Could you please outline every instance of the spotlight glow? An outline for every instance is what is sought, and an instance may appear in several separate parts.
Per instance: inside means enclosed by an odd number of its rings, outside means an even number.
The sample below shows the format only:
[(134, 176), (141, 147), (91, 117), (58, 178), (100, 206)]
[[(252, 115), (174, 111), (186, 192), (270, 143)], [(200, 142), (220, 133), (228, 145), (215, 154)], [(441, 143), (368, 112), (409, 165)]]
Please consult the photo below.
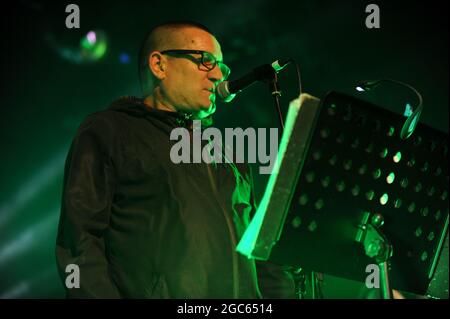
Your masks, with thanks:
[(401, 156), (401, 152), (398, 152), (394, 155), (393, 160), (395, 163), (399, 163), (401, 159), (402, 155)]
[(94, 31), (90, 31), (89, 33), (88, 31), (87, 37), (86, 35), (87, 40), (90, 44), (94, 44), (96, 41), (96, 33)]
[(386, 180), (388, 184), (392, 184), (394, 182), (395, 178), (395, 174), (392, 172), (387, 176)]
[(386, 194), (383, 194), (380, 198), (380, 203), (381, 205), (385, 205), (388, 201), (388, 194), (384, 193)]
[(80, 47), (81, 61), (86, 62), (94, 62), (99, 60), (104, 57), (108, 48), (108, 43), (106, 33), (102, 31), (98, 30), (96, 31), (89, 31), (80, 41)]

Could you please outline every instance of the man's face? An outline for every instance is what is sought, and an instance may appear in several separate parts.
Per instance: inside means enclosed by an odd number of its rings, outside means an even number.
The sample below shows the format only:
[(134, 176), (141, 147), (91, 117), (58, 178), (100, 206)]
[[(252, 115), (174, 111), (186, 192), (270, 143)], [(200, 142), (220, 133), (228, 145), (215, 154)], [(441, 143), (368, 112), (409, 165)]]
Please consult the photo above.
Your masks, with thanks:
[[(181, 55), (175, 54), (173, 55), (164, 55), (167, 63), (166, 77), (161, 82), (161, 90), (167, 103), (171, 104), (176, 110), (189, 112), (194, 114), (196, 118), (203, 118), (215, 112), (215, 88), (223, 79), (223, 75), (218, 65), (212, 70), (208, 70), (204, 67), (195, 61), (201, 58), (201, 54), (185, 54)], [(223, 57), (219, 43), (212, 35), (203, 30), (191, 27), (187, 27), (182, 29), (178, 30), (173, 46), (166, 49), (200, 50), (212, 53), (217, 60), (222, 61)]]

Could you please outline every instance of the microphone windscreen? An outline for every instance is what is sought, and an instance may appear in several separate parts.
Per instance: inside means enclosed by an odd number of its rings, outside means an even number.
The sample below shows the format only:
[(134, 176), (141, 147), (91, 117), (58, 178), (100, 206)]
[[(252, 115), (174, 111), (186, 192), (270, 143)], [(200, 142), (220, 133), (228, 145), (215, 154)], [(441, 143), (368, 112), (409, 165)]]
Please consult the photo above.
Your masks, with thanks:
[(234, 96), (235, 98), (236, 94), (231, 94), (229, 90), (228, 83), (230, 82), (226, 81), (220, 82), (216, 89), (216, 93), (220, 99), (227, 103), (234, 99)]

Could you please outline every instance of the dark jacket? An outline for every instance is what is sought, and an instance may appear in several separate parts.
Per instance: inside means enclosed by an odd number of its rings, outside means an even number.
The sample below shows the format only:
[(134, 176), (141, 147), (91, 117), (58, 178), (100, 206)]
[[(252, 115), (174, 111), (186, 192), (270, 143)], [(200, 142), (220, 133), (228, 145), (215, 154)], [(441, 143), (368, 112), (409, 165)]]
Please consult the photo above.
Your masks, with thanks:
[[(250, 174), (246, 165), (214, 164), (174, 164), (170, 158), (170, 148), (176, 142), (169, 139), (171, 129), (180, 126), (189, 127), (191, 122), (180, 114), (148, 109), (141, 100), (134, 98), (123, 98), (106, 110), (92, 114), (81, 124), (71, 146), (66, 162), (61, 214), (57, 240), (56, 255), (63, 284), (67, 275), (65, 271), (67, 264), (79, 265), (81, 288), (66, 289), (69, 297), (95, 298), (260, 298), (255, 262), (237, 253), (235, 248), (254, 212)], [(289, 276), (277, 266), (262, 263), (260, 273), (269, 283), (261, 288), (268, 291), (267, 297), (293, 297), (293, 284)]]

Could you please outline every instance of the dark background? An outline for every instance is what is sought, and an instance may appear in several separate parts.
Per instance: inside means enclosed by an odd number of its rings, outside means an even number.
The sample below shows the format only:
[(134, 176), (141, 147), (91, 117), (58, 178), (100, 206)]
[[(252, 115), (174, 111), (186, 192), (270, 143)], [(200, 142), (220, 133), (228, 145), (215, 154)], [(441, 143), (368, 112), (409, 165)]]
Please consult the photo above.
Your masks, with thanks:
[[(407, 82), (423, 94), (424, 104), (421, 122), (448, 134), (448, 15), (442, 1), (270, 1), (266, 0), (188, 1), (22, 1), (3, 5), (1, 21), (2, 47), (1, 51), (0, 170), (0, 298), (59, 298), (65, 296), (55, 267), (54, 247), (59, 211), (64, 160), (72, 138), (79, 124), (87, 114), (107, 107), (110, 102), (122, 95), (140, 95), (137, 73), (137, 54), (141, 41), (152, 26), (165, 20), (190, 19), (203, 23), (215, 32), (222, 46), (225, 61), (232, 69), (232, 79), (263, 63), (267, 63), (281, 57), (292, 57), (299, 63), (304, 91), (321, 98), (331, 89), (362, 98), (401, 114), (407, 102), (416, 103), (415, 96), (405, 88), (388, 84), (364, 95), (354, 92), (354, 84), (365, 79), (391, 78)], [(278, 127), (278, 120), (269, 92), (263, 84), (255, 84), (236, 98), (232, 104), (219, 104), (216, 119), (218, 127)], [(104, 57), (93, 63), (76, 63), (63, 55), (63, 51), (77, 56), (80, 38), (90, 30), (103, 30), (107, 37), (108, 48)], [(359, 284), (327, 276), (325, 298), (366, 297)], [(282, 107), (285, 112), (290, 101), (298, 95), (295, 69), (290, 67), (280, 75), (280, 85), (283, 90)], [(372, 2), (380, 6), (381, 29), (367, 29), (365, 7)], [(66, 29), (66, 7), (71, 2), (80, 6), (81, 29)], [(258, 199), (264, 190), (268, 176), (255, 176)], [(120, 54), (128, 54), (129, 61), (121, 62)]]

